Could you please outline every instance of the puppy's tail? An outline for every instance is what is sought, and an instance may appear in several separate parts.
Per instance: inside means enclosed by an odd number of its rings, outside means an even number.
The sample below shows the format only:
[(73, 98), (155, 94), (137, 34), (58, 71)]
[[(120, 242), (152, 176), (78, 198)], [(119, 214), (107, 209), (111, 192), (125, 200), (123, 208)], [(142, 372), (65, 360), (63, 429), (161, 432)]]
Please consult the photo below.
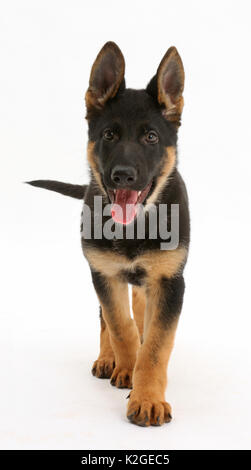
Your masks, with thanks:
[(34, 180), (36, 181), (31, 181), (26, 183), (36, 187), (37, 187), (50, 190), (64, 195), (67, 196), (78, 199), (83, 199), (87, 188), (87, 185), (77, 185), (65, 183), (57, 181), (49, 180)]

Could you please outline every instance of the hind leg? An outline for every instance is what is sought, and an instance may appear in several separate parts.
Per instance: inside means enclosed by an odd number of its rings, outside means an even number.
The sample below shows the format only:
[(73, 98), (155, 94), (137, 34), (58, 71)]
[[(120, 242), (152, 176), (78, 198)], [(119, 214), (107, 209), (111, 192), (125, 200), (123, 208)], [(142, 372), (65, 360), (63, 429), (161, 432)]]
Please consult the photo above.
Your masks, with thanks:
[(110, 378), (113, 372), (115, 365), (115, 356), (110, 342), (110, 338), (108, 329), (105, 321), (102, 315), (102, 310), (100, 306), (100, 322), (101, 326), (100, 335), (100, 353), (97, 360), (94, 362), (92, 370), (93, 375), (99, 378)]

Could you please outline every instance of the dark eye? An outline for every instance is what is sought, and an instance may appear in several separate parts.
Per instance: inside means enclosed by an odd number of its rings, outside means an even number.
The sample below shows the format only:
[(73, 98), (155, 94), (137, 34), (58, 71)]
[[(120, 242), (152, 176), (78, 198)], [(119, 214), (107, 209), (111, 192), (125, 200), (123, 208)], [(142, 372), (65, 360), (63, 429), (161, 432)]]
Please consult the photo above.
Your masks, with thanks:
[(154, 144), (158, 143), (159, 140), (158, 135), (156, 132), (151, 130), (146, 133), (144, 138), (147, 143)]
[(103, 133), (103, 138), (108, 141), (112, 141), (114, 138), (114, 132), (110, 129), (105, 129)]

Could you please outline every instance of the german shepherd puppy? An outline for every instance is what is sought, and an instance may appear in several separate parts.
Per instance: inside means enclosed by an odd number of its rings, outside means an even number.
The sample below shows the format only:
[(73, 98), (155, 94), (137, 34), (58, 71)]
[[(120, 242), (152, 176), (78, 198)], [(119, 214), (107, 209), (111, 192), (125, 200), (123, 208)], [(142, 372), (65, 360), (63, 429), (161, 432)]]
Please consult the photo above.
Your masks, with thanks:
[[(99, 378), (110, 378), (111, 384), (119, 388), (132, 388), (128, 398), (127, 417), (133, 423), (141, 426), (160, 425), (171, 420), (171, 407), (165, 400), (165, 391), (167, 383), (167, 368), (183, 301), (184, 287), (183, 270), (187, 259), (189, 242), (189, 215), (187, 193), (182, 179), (177, 170), (177, 133), (180, 122), (183, 105), (184, 71), (181, 59), (175, 47), (168, 48), (154, 76), (146, 88), (141, 90), (127, 89), (124, 81), (125, 62), (119, 47), (113, 42), (107, 42), (100, 51), (92, 67), (88, 89), (86, 93), (87, 118), (89, 129), (89, 139), (87, 153), (90, 170), (90, 182), (88, 186), (73, 185), (52, 181), (32, 181), (30, 184), (59, 192), (69, 196), (84, 200), (84, 206), (90, 208), (91, 222), (95, 223), (94, 196), (99, 196), (103, 208), (109, 203), (110, 214), (102, 219), (102, 229), (109, 218), (115, 226), (122, 227), (123, 237), (85, 236), (82, 232), (82, 245), (84, 254), (89, 263), (93, 282), (100, 304), (101, 333), (100, 338), (100, 353), (92, 368), (93, 375)], [(154, 205), (159, 221), (160, 207), (164, 203), (167, 207), (166, 227), (170, 230), (171, 204), (179, 204), (179, 241), (173, 249), (160, 249), (161, 240), (159, 228), (155, 237), (151, 237), (147, 227), (144, 238), (124, 237), (127, 226), (135, 226), (138, 218), (137, 207), (141, 205), (146, 223), (150, 218), (151, 209)], [(132, 284), (132, 305), (134, 320), (130, 315), (127, 283)], [(87, 223), (84, 210), (82, 229)]]

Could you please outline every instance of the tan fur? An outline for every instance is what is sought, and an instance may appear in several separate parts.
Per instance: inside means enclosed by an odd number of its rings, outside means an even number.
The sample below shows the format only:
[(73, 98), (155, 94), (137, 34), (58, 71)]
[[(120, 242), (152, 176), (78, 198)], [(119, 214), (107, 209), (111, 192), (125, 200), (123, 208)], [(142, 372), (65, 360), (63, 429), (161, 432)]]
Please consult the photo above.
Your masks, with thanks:
[(179, 272), (179, 268), (183, 266), (187, 256), (187, 249), (181, 246), (174, 250), (165, 250), (161, 251), (153, 250), (146, 253), (132, 260), (130, 260), (124, 256), (109, 251), (95, 250), (91, 249), (85, 250), (85, 255), (91, 265), (95, 270), (100, 272), (109, 277), (113, 277), (119, 274), (120, 271), (125, 269), (131, 271), (138, 267), (144, 268), (151, 278), (156, 279), (160, 278), (162, 275), (170, 278), (174, 276)]
[[(135, 409), (145, 410), (146, 416), (149, 410), (151, 417), (148, 424), (156, 424), (158, 419), (162, 422), (170, 420), (171, 409), (164, 399), (164, 393), (166, 385), (166, 369), (171, 352), (177, 323), (176, 321), (165, 330), (158, 319), (160, 294), (158, 281), (162, 276), (171, 277), (177, 275), (186, 259), (187, 251), (184, 247), (180, 247), (175, 250), (169, 251), (150, 251), (132, 261), (123, 256), (109, 252), (89, 250), (85, 253), (90, 264), (95, 270), (99, 271), (109, 278), (110, 295), (113, 307), (107, 308), (101, 301), (103, 315), (109, 329), (111, 345), (115, 355), (116, 366), (113, 372), (111, 380), (117, 387), (131, 387), (133, 382), (133, 390), (128, 411), (129, 417)], [(138, 266), (145, 268), (147, 275), (146, 282), (149, 296), (145, 297), (145, 288), (133, 287), (133, 308), (135, 320), (138, 327), (139, 333), (134, 322), (130, 317), (128, 297), (128, 286), (118, 280), (118, 273), (123, 269), (133, 270)], [(143, 317), (144, 319), (144, 343), (139, 351), (133, 378), (132, 374), (139, 346), (139, 334), (142, 339), (143, 327)], [(137, 420), (138, 425), (142, 417), (141, 411)]]
[(109, 331), (111, 345), (115, 355), (115, 363), (116, 365), (111, 378), (111, 383), (119, 388), (127, 387), (131, 388), (132, 384), (132, 374), (136, 359), (137, 351), (140, 345), (139, 333), (135, 321), (131, 319), (128, 294), (128, 286), (114, 278), (109, 278), (110, 302), (110, 306), (109, 308), (100, 301), (102, 308), (102, 315), (108, 327)]
[(171, 420), (171, 407), (165, 400), (165, 391), (167, 383), (167, 378), (166, 371), (173, 346), (178, 321), (174, 321), (172, 325), (166, 330), (161, 329), (157, 318), (158, 308), (156, 302), (154, 307), (154, 300), (152, 303), (152, 322), (151, 326), (138, 353), (137, 359), (133, 375), (133, 390), (130, 395), (130, 399), (128, 405), (127, 416), (134, 423), (146, 426), (153, 425), (160, 425)]
[[(182, 95), (184, 87), (184, 81), (185, 77), (183, 65), (180, 57), (175, 47), (171, 47), (167, 52), (163, 58), (159, 66), (157, 73), (158, 99), (159, 104), (165, 106), (163, 113), (166, 119), (174, 123), (178, 127), (180, 124), (180, 119), (182, 112), (184, 104), (184, 100)], [(163, 77), (168, 68), (168, 67), (171, 62), (175, 62), (177, 67), (178, 73), (178, 79), (180, 83), (180, 88), (177, 96), (172, 96), (166, 93), (163, 87)]]
[(91, 141), (89, 141), (87, 147), (87, 158), (91, 168), (94, 176), (102, 192), (106, 195), (106, 192), (102, 184), (102, 183), (98, 167), (97, 158), (94, 151), (94, 147), (95, 143)]
[(144, 316), (146, 305), (146, 299), (145, 290), (143, 287), (139, 287), (133, 286), (132, 293), (132, 307), (134, 318), (136, 322), (139, 332), (141, 340), (141, 342), (143, 342), (144, 320)]
[(161, 195), (161, 192), (165, 185), (174, 168), (175, 168), (176, 160), (176, 148), (172, 146), (168, 146), (165, 150), (164, 161), (163, 167), (160, 175), (157, 180), (156, 185), (156, 186), (153, 192), (146, 201), (146, 207), (147, 209), (147, 205), (155, 203), (160, 195)]
[(108, 329), (106, 324), (103, 318), (101, 317), (100, 343), (100, 353), (98, 359), (94, 362), (92, 370), (93, 375), (100, 378), (107, 377), (105, 378), (110, 378), (112, 374), (115, 364), (115, 357), (110, 341), (110, 337)]

